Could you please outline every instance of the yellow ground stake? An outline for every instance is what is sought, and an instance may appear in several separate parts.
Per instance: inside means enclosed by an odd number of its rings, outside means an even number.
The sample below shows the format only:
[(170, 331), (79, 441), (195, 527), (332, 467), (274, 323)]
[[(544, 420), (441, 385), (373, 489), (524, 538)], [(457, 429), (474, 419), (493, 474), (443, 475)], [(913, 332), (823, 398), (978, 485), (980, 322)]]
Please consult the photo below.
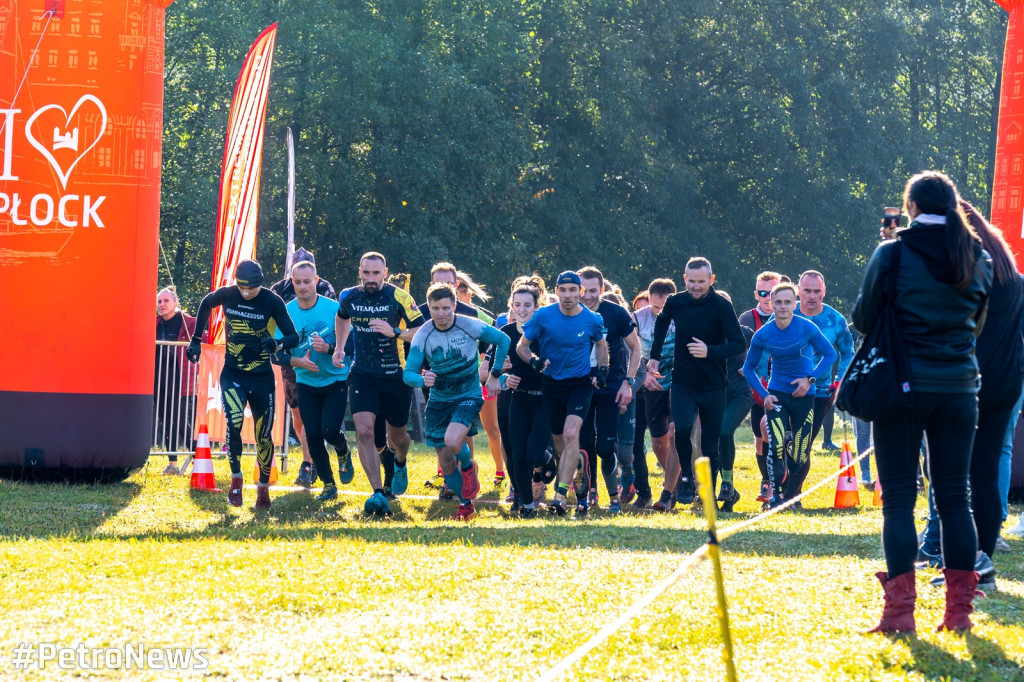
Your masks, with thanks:
[(708, 526), (708, 539), (707, 544), (714, 571), (718, 605), (718, 616), (723, 644), (723, 657), (726, 667), (727, 679), (731, 682), (737, 681), (734, 659), (721, 563), (721, 552), (716, 528), (717, 520), (717, 506), (711, 478), (710, 462), (708, 458), (702, 457), (695, 462), (699, 493), (703, 501), (704, 513)]

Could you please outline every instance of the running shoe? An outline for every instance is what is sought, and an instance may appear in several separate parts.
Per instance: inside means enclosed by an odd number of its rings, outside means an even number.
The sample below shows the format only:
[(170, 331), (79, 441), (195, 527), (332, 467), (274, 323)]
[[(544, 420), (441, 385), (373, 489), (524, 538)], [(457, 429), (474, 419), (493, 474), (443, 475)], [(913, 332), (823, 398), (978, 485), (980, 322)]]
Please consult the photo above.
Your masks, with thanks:
[(804, 509), (802, 502), (798, 500), (787, 508), (791, 511), (803, 511)]
[(564, 500), (556, 499), (550, 502), (546, 507), (549, 513), (556, 516), (563, 517), (567, 515), (568, 511)]
[(590, 487), (590, 476), (588, 455), (586, 451), (581, 449), (575, 473), (572, 482), (573, 490), (578, 500), (586, 500)]
[(315, 462), (310, 462), (310, 482), (311, 486), (316, 483), (319, 477), (317, 469)]
[(444, 487), (444, 479), (443, 475), (440, 471), (430, 479), (424, 482), (424, 486), (429, 489), (433, 489), (440, 490)]
[(582, 519), (586, 517), (588, 513), (589, 507), (588, 500), (584, 498), (577, 501), (575, 512), (575, 518)]
[(506, 504), (512, 504), (517, 498), (517, 494), (514, 489), (510, 489), (504, 500)]
[(397, 496), (404, 495), (407, 491), (409, 481), (408, 476), (408, 469), (407, 465), (400, 465), (396, 459), (391, 488), (392, 493)]
[(822, 444), (822, 449), (826, 451), (836, 451), (840, 450), (840, 447), (831, 442), (826, 442)]
[(228, 493), (227, 500), (230, 505), (236, 507), (241, 507), (243, 503), (243, 496), (242, 492), (243, 484), (243, 478), (239, 476), (231, 478), (231, 485)]
[(628, 488), (624, 489), (620, 489), (619, 494), (619, 498), (622, 504), (629, 504), (633, 500), (637, 492), (634, 484), (630, 484)]
[(269, 486), (261, 484), (257, 486), (257, 499), (255, 505), (255, 509), (269, 509), (271, 506), (271, 502), (269, 494)]
[(347, 446), (342, 450), (337, 451), (337, 459), (339, 471), (339, 479), (342, 484), (347, 485), (354, 479), (354, 470), (350, 450)]
[(641, 496), (643, 495), (637, 497), (636, 501), (631, 505), (632, 509), (637, 510), (645, 510), (650, 506), (652, 497), (648, 496)]
[(513, 493), (511, 496), (512, 498), (510, 509), (511, 513), (517, 513), (522, 506), (520, 498), (518, 494)]
[(467, 470), (460, 469), (462, 477), (462, 499), (471, 500), (476, 497), (480, 490), (480, 484), (478, 476), (478, 467), (476, 463), (471, 461), (471, 467)]
[(738, 502), (741, 496), (732, 484), (722, 483), (721, 489), (718, 499), (722, 504), (719, 511), (729, 513), (733, 512), (735, 504)]
[(695, 493), (694, 486), (692, 480), (686, 477), (681, 477), (675, 494), (676, 500), (679, 504), (688, 505), (694, 503)]
[(997, 536), (996, 543), (995, 541), (994, 551), (1003, 553), (1010, 552), (1011, 548), (1009, 544), (1001, 537)]
[(384, 486), (383, 491), (385, 498), (389, 500), (394, 500), (398, 498), (392, 491), (390, 486)]
[(439, 491), (438, 499), (442, 501), (449, 501), (455, 499), (456, 495), (454, 491), (444, 485)]
[(558, 463), (558, 459), (555, 455), (552, 450), (548, 449), (546, 452), (548, 458), (544, 465), (540, 469), (540, 479), (543, 483), (548, 484), (555, 480), (557, 475)]
[(364, 512), (369, 516), (387, 516), (391, 515), (391, 510), (387, 499), (382, 493), (378, 492), (369, 497), (364, 504)]
[(521, 519), (532, 519), (536, 518), (538, 514), (535, 505), (531, 505), (529, 506), (524, 506), (520, 507), (518, 513)]
[(654, 511), (667, 513), (672, 511), (675, 505), (675, 501), (672, 495), (667, 493), (667, 491), (663, 491), (658, 502), (654, 503), (650, 508)]
[(312, 486), (312, 478), (311, 474), (312, 464), (311, 462), (302, 462), (297, 477), (294, 482), (294, 485), (308, 489)]
[(506, 481), (506, 473), (503, 471), (499, 471), (495, 474), (493, 482), (494, 487), (499, 488), (503, 486)]
[(769, 502), (773, 494), (772, 487), (770, 483), (766, 481), (762, 481), (760, 491), (755, 501), (762, 502)]
[[(979, 577), (979, 589), (983, 582), (988, 584), (989, 591), (995, 590), (995, 581), (996, 571), (989, 556), (982, 551), (976, 558), (974, 568)], [(933, 587), (945, 586), (945, 576), (941, 574), (929, 582)]]
[(609, 502), (608, 509), (608, 513), (614, 515), (620, 514), (622, 510), (622, 504), (619, 499), (614, 499)]
[(167, 476), (175, 476), (179, 474), (179, 470), (178, 466), (174, 463), (169, 463), (165, 468), (162, 473), (162, 475)]
[(595, 509), (599, 509), (598, 496), (598, 492), (596, 488), (591, 488), (588, 498), (588, 504), (589, 508)]
[(316, 500), (321, 501), (328, 501), (338, 499), (338, 489), (336, 485), (325, 485), (321, 493), (315, 497)]
[(1013, 527), (1005, 532), (1005, 534), (1018, 538), (1024, 537), (1024, 513), (1019, 518), (1017, 524)]
[(941, 569), (943, 566), (943, 559), (940, 551), (934, 553), (928, 551), (922, 546), (918, 552), (915, 567), (920, 569), (927, 568), (932, 568)]
[(477, 513), (471, 500), (464, 503), (460, 503), (456, 513), (453, 518), (456, 521), (467, 521), (471, 520), (477, 516)]

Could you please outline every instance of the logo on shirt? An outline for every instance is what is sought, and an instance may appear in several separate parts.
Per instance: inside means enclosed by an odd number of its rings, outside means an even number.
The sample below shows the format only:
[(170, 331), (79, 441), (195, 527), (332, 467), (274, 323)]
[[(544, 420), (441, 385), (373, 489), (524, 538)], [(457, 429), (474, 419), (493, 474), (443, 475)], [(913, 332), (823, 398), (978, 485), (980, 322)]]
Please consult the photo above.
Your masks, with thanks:
[(578, 337), (582, 337), (584, 336), (586, 332), (585, 331), (581, 331), (578, 333)]

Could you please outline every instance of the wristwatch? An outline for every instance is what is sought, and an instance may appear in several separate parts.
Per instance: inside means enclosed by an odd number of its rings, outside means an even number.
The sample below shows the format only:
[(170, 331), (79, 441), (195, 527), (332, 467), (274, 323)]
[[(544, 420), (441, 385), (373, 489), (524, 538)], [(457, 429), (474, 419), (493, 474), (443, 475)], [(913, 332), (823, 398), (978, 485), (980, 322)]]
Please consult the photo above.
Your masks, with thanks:
[(402, 331), (399, 327), (395, 326), (397, 327), (393, 327), (393, 331), (396, 338), (400, 337)]
[(625, 379), (631, 387), (632, 386), (633, 386), (635, 382), (635, 378), (631, 377), (626, 377)]
[(490, 376), (496, 379), (500, 379), (502, 375), (502, 370), (499, 368), (495, 368), (490, 371)]
[(813, 385), (816, 384), (816, 377), (812, 376), (807, 376), (809, 377), (806, 377), (809, 383), (809, 384)]

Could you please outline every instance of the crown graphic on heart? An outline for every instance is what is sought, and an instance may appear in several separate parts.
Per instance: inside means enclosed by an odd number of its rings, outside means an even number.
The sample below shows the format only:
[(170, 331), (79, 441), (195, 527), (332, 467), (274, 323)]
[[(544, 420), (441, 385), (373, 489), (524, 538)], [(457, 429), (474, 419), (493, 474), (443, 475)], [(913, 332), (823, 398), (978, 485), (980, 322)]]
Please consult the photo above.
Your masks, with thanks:
[[(51, 104), (38, 109), (26, 122), (25, 134), (30, 144), (44, 156), (56, 172), (61, 182), (62, 188), (66, 189), (67, 180), (76, 165), (98, 142), (105, 132), (107, 123), (107, 114), (104, 106), (100, 100), (91, 94), (81, 96), (69, 113), (61, 105)], [(79, 140), (83, 127), (71, 124), (80, 110), (91, 113), (92, 108), (98, 111), (101, 121), (99, 131), (94, 138), (65, 169), (57, 160), (53, 153), (57, 147), (59, 129), (62, 139), (69, 134), (74, 136), (75, 144), (79, 149), (86, 140)], [(46, 144), (47, 132), (42, 130), (44, 142), (37, 139), (32, 131), (33, 124), (44, 114), (50, 111), (58, 111), (65, 118), (54, 130), (54, 138)], [(59, 122), (59, 117), (55, 118)]]

